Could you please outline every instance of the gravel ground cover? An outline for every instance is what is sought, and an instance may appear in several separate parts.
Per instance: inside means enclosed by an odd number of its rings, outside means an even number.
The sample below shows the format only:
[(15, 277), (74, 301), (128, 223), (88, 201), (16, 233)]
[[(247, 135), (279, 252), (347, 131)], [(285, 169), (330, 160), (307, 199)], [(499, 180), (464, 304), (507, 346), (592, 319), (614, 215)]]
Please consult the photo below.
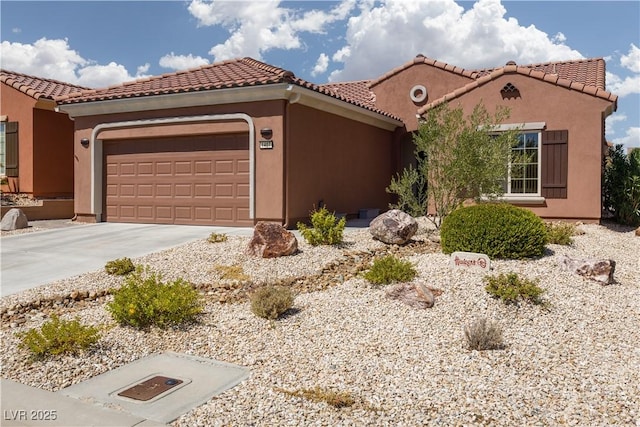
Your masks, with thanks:
[[(15, 329), (2, 323), (0, 351), (1, 376), (53, 392), (153, 353), (171, 350), (243, 365), (251, 369), (250, 379), (175, 420), (172, 426), (193, 426), (406, 425), (640, 425), (640, 240), (632, 230), (594, 225), (580, 225), (585, 234), (575, 236), (573, 246), (550, 245), (544, 258), (524, 261), (494, 261), (492, 274), (515, 272), (546, 289), (547, 307), (530, 305), (508, 306), (490, 297), (484, 290), (483, 273), (449, 269), (449, 258), (434, 245), (433, 251), (403, 256), (415, 264), (421, 278), (432, 287), (443, 290), (432, 309), (419, 310), (385, 298), (385, 287), (374, 287), (360, 277), (348, 278), (322, 291), (298, 294), (293, 312), (276, 322), (254, 317), (247, 303), (222, 304), (207, 294), (206, 309), (198, 324), (167, 330), (139, 331), (114, 325), (101, 299), (61, 310), (63, 316), (103, 327), (103, 336), (96, 348), (77, 356), (63, 356), (31, 363), (26, 352), (17, 348), (16, 332), (39, 326), (48, 314), (36, 311), (28, 314), (26, 323)], [(345, 255), (380, 250), (384, 245), (371, 239), (366, 229), (347, 232), (342, 247), (312, 247), (300, 240), (300, 252), (296, 256), (266, 260), (247, 257), (243, 252), (249, 238), (231, 237), (227, 242), (212, 244), (202, 240), (134, 260), (163, 273), (166, 279), (182, 277), (197, 284), (222, 282), (216, 265), (240, 265), (254, 282), (267, 283), (281, 278), (318, 275), (326, 265), (345, 259)], [(95, 291), (118, 286), (121, 279), (96, 271), (1, 299), (0, 308), (75, 290)], [(555, 258), (559, 256), (611, 258), (617, 262), (614, 285), (604, 286), (559, 269)], [(463, 325), (482, 315), (502, 325), (506, 347), (502, 350), (472, 351), (465, 348)], [(296, 391), (315, 388), (349, 394), (355, 401), (352, 407), (340, 408), (294, 395)]]

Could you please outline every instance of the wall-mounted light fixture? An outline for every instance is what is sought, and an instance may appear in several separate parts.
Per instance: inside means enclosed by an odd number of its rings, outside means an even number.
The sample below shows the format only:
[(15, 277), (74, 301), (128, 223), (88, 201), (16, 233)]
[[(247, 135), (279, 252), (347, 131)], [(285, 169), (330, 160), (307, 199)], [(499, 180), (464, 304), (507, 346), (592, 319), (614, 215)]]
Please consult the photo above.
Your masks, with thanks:
[(271, 140), (273, 135), (273, 132), (271, 128), (262, 128), (260, 131), (261, 136), (265, 139), (267, 140)]
[(83, 147), (86, 148), (89, 146), (89, 142), (90, 142), (88, 138), (82, 138), (80, 142)]

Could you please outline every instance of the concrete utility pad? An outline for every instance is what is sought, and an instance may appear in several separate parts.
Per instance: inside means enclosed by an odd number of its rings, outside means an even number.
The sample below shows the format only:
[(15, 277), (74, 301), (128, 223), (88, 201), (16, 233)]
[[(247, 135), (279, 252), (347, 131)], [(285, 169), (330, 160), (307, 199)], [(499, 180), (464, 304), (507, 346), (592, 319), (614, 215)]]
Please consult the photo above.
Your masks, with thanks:
[(148, 421), (143, 418), (129, 413), (118, 411), (95, 405), (86, 404), (59, 394), (32, 387), (7, 379), (1, 379), (0, 383), (1, 389), (2, 417), (0, 425), (5, 426), (62, 426), (67, 427), (106, 426), (135, 427), (166, 425)]
[[(249, 376), (249, 370), (243, 367), (210, 359), (170, 352), (146, 357), (78, 384), (63, 389), (57, 392), (86, 402), (101, 403), (107, 407), (122, 410), (139, 417), (164, 423), (169, 423), (190, 410), (206, 402), (214, 396), (223, 392), (238, 384)], [(154, 397), (146, 401), (128, 397), (123, 392), (144, 382), (157, 377), (166, 377), (180, 381), (179, 386), (171, 387)]]

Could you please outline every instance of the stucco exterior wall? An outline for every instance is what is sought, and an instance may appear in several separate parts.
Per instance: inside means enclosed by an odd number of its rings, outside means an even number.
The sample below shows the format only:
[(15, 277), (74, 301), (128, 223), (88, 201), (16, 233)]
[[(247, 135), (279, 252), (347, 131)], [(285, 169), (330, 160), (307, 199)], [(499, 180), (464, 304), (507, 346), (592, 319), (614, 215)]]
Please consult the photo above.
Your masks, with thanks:
[(385, 189), (389, 184), (392, 173), (393, 161), (393, 132), (387, 131), (297, 104), (292, 104), (287, 117), (286, 164), (286, 189), (288, 226), (294, 227), (297, 221), (308, 219), (310, 211), (322, 200), (328, 209), (337, 213), (356, 214), (360, 208), (372, 208), (387, 209), (390, 199)]
[[(581, 219), (589, 221), (598, 221), (601, 216), (601, 178), (603, 135), (603, 111), (610, 105), (608, 101), (518, 74), (506, 74), (486, 84), (451, 101), (450, 105), (454, 107), (462, 105), (466, 112), (470, 112), (480, 101), (486, 106), (489, 112), (494, 112), (497, 105), (503, 105), (509, 108), (512, 113), (506, 123), (546, 122), (546, 130), (568, 130), (568, 158), (567, 199), (546, 199), (543, 205), (527, 205), (535, 213), (545, 218), (570, 219)], [(520, 97), (504, 99), (499, 91), (509, 82), (519, 90)]]
[[(418, 63), (372, 86), (371, 90), (376, 94), (376, 106), (384, 111), (390, 111), (401, 118), (406, 125), (408, 131), (413, 131), (417, 129), (417, 123), (416, 112), (418, 108), (459, 88), (474, 80), (456, 73), (422, 63)], [(416, 85), (423, 85), (427, 90), (427, 97), (423, 102), (414, 103), (410, 96), (410, 91)]]
[(33, 109), (36, 103), (35, 99), (3, 83), (0, 86), (1, 90), (0, 103), (1, 115), (8, 115), (8, 122), (18, 122), (19, 164), (17, 186), (12, 187), (20, 192), (33, 193)]
[(73, 169), (73, 147), (74, 125), (66, 114), (35, 108), (33, 112), (33, 195), (37, 197), (73, 197), (74, 180)]
[[(284, 222), (283, 203), (284, 188), (283, 181), (283, 142), (284, 138), (283, 119), (285, 101), (264, 101), (250, 103), (216, 105), (197, 107), (159, 110), (80, 117), (75, 118), (75, 140), (74, 145), (75, 167), (75, 211), (81, 220), (90, 221), (96, 216), (91, 207), (91, 149), (83, 147), (80, 142), (84, 137), (90, 139), (93, 129), (101, 124), (139, 120), (164, 118), (244, 113), (251, 117), (255, 130), (254, 144), (256, 158), (255, 187), (255, 220), (270, 220)], [(238, 128), (221, 122), (209, 122), (205, 123), (188, 124), (149, 128), (146, 136), (191, 135), (200, 135), (210, 133), (219, 133)], [(260, 150), (257, 146), (262, 128), (272, 128), (273, 134), (274, 148), (270, 150)], [(110, 131), (112, 138), (137, 138), (145, 136), (145, 132)]]

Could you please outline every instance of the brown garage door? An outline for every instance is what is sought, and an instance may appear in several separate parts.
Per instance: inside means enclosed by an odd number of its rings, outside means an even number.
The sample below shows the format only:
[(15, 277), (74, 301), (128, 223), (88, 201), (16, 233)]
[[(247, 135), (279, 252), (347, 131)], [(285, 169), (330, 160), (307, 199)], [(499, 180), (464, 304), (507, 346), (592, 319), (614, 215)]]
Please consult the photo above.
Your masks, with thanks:
[(249, 139), (247, 133), (189, 137), (104, 141), (105, 172), (105, 202), (106, 222), (118, 222), (235, 226), (249, 226), (254, 224), (249, 218)]

